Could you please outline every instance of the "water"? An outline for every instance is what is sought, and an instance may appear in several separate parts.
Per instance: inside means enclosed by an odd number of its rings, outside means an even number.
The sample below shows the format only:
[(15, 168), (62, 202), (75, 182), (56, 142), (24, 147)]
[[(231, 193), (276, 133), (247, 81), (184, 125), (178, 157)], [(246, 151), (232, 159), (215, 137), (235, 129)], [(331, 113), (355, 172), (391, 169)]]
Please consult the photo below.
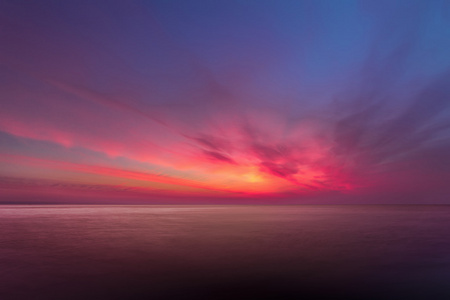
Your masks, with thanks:
[(450, 299), (450, 206), (0, 206), (0, 299), (278, 299)]

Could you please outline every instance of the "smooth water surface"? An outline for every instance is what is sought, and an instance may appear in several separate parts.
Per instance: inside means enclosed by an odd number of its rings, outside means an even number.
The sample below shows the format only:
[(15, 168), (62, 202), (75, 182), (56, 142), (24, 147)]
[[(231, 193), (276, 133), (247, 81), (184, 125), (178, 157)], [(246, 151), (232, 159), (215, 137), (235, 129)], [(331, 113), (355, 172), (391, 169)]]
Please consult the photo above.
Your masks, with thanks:
[(450, 299), (450, 206), (0, 206), (0, 299), (276, 299)]

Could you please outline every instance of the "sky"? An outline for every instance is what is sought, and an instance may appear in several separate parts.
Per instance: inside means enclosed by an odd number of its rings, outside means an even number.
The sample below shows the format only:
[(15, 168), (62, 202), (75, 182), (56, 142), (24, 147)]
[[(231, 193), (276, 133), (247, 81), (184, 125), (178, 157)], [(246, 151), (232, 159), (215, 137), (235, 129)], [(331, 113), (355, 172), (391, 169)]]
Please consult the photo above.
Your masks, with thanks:
[(0, 203), (132, 203), (335, 204), (406, 204), (411, 203), (450, 204), (450, 0), (294, 1), (235, 0), (199, 1), (168, 0), (152, 1), (16, 1), (0, 1)]

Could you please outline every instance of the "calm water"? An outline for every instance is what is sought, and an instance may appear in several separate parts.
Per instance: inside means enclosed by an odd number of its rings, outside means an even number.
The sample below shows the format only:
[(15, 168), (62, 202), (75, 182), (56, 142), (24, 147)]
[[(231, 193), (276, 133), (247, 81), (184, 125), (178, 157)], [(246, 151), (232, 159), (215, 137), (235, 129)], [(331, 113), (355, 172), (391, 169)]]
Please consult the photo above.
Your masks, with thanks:
[(0, 206), (0, 299), (284, 299), (414, 299), (450, 299), (450, 206)]

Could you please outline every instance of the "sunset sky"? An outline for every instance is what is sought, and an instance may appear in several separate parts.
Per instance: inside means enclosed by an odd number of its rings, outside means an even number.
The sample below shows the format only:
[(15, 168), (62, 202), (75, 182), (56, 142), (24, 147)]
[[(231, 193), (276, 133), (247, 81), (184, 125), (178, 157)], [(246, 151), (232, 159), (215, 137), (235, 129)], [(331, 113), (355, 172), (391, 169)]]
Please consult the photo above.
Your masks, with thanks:
[(155, 1), (6, 1), (0, 1), (0, 203), (281, 203), (450, 203), (450, 2), (445, 0), (303, 1), (226, 0), (222, 1), (165, 0)]

